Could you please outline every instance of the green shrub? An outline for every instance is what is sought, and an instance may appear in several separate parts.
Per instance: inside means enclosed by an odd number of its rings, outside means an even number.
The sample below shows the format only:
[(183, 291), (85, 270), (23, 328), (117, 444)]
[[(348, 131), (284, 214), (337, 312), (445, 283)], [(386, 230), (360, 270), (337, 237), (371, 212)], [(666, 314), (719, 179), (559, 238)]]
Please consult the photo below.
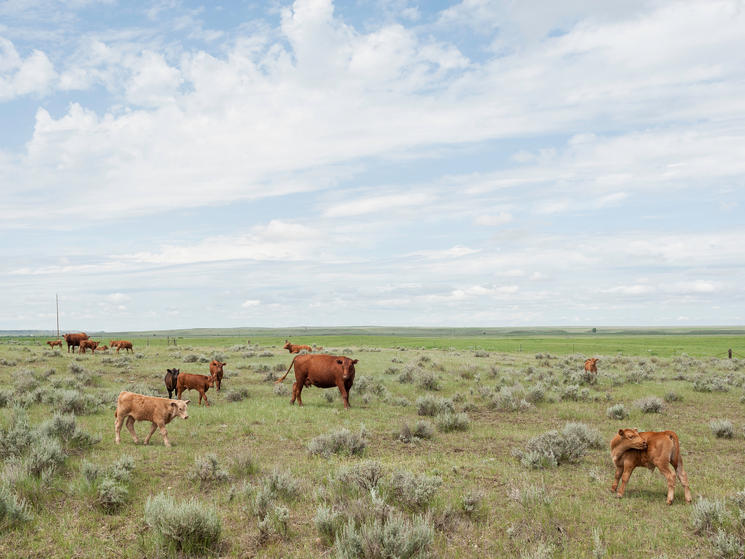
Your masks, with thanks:
[(127, 482), (131, 479), (131, 474), (135, 467), (134, 460), (130, 455), (122, 455), (119, 459), (112, 463), (108, 470), (108, 476), (114, 480), (120, 482)]
[(438, 414), (435, 419), (439, 430), (444, 432), (459, 431), (464, 431), (468, 429), (470, 424), (470, 421), (467, 414), (463, 413), (453, 413), (445, 412), (447, 413)]
[(98, 465), (89, 461), (84, 459), (81, 463), (80, 471), (85, 480), (90, 484), (95, 483), (102, 474), (102, 468)]
[(8, 406), (13, 400), (13, 395), (12, 391), (8, 390), (0, 390), (0, 408)]
[(503, 411), (523, 411), (533, 406), (527, 400), (523, 398), (524, 390), (519, 386), (514, 387), (502, 386), (496, 394), (491, 399), (489, 403), (489, 407)]
[(75, 447), (88, 447), (101, 441), (100, 437), (95, 437), (80, 429), (77, 425), (75, 416), (73, 414), (65, 415), (55, 414), (52, 419), (47, 420), (39, 426), (38, 431), (45, 436), (56, 437), (66, 448)]
[(695, 534), (700, 534), (705, 532), (709, 533), (721, 525), (726, 515), (726, 510), (723, 501), (717, 500), (712, 500), (701, 497), (693, 505), (691, 512), (691, 518)]
[(713, 420), (709, 422), (709, 426), (713, 434), (718, 438), (725, 438), (729, 439), (733, 438), (734, 434), (734, 430), (733, 425), (729, 420)]
[(241, 401), (245, 399), (249, 396), (249, 391), (245, 388), (241, 388), (236, 390), (227, 392), (225, 398), (229, 402), (236, 402)]
[(224, 481), (228, 479), (228, 473), (222, 469), (218, 462), (217, 456), (212, 453), (195, 458), (194, 469), (190, 474), (191, 479), (196, 479), (204, 483)]
[(291, 500), (297, 498), (301, 492), (301, 487), (295, 476), (291, 472), (275, 468), (263, 481), (264, 486), (269, 490), (272, 495), (277, 495), (283, 498)]
[(259, 469), (258, 465), (249, 451), (242, 451), (235, 455), (233, 459), (231, 469), (236, 477), (244, 477), (256, 473)]
[(19, 407), (15, 407), (12, 414), (10, 424), (7, 430), (0, 429), (0, 457), (18, 456), (25, 453), (31, 444), (33, 439), (32, 433), (27, 419), (26, 412)]
[(326, 545), (331, 545), (334, 541), (335, 537), (343, 525), (345, 517), (339, 510), (322, 503), (317, 508), (313, 521), (315, 527), (318, 532), (321, 539)]
[(274, 505), (268, 513), (258, 523), (260, 541), (264, 543), (272, 534), (276, 534), (284, 538), (287, 537), (289, 530), (289, 510), (285, 507), (281, 505)]
[(621, 420), (627, 418), (629, 414), (623, 404), (619, 403), (612, 406), (608, 407), (606, 413), (607, 417), (612, 419)]
[(150, 528), (163, 543), (189, 554), (205, 553), (216, 548), (221, 534), (221, 522), (217, 510), (213, 507), (207, 506), (192, 498), (188, 501), (177, 501), (171, 497), (161, 493), (153, 497), (149, 497), (145, 505), (144, 520)]
[(32, 441), (26, 461), (27, 471), (33, 476), (38, 477), (51, 474), (60, 466), (65, 462), (66, 457), (62, 449), (60, 444), (56, 439), (41, 435), (37, 435)]
[(712, 543), (716, 557), (723, 559), (742, 559), (745, 555), (745, 546), (739, 537), (735, 534), (729, 533), (724, 530), (719, 528), (715, 534), (710, 538)]
[(581, 423), (567, 423), (561, 432), (554, 430), (541, 434), (529, 440), (525, 450), (513, 449), (513, 454), (519, 458), (524, 466), (536, 469), (558, 466), (563, 463), (576, 463), (582, 458), (589, 448), (600, 448), (602, 444), (602, 439), (597, 431)]
[(672, 403), (670, 402), (682, 401), (683, 397), (677, 393), (673, 391), (670, 391), (665, 394), (664, 398), (665, 402)]
[(399, 504), (407, 508), (416, 509), (425, 508), (430, 503), (442, 482), (441, 478), (435, 476), (431, 476), (415, 474), (405, 470), (398, 470), (392, 474), (386, 485), (386, 489), (389, 500)]
[(449, 412), (453, 413), (455, 410), (452, 400), (440, 397), (436, 397), (431, 395), (427, 395), (417, 398), (416, 403), (418, 415), (427, 416), (434, 416), (442, 413)]
[(465, 514), (472, 517), (480, 514), (483, 508), (483, 502), (484, 496), (481, 491), (471, 491), (461, 496), (461, 508)]
[(30, 520), (32, 516), (29, 506), (23, 499), (19, 499), (6, 485), (0, 483), (0, 534), (6, 528), (14, 527)]
[(432, 373), (426, 372), (421, 374), (420, 374), (417, 380), (417, 384), (421, 387), (427, 390), (436, 391), (440, 390), (441, 388), (439, 379)]
[(108, 514), (112, 514), (116, 512), (125, 504), (128, 497), (128, 489), (123, 485), (115, 480), (108, 478), (103, 478), (98, 487), (98, 493), (96, 503), (102, 510)]
[(366, 519), (364, 523), (357, 525), (351, 521), (347, 522), (336, 535), (335, 544), (337, 559), (386, 559), (390, 558), (403, 559), (428, 557), (431, 544), (434, 537), (434, 528), (431, 521), (428, 517), (415, 517), (410, 520), (399, 513), (389, 512), (382, 518), (372, 517)]
[(359, 434), (353, 433), (347, 429), (343, 429), (320, 435), (311, 440), (308, 446), (309, 452), (313, 455), (320, 455), (324, 457), (328, 457), (332, 454), (338, 454), (354, 456), (362, 455), (367, 444), (367, 434), (363, 426)]
[(336, 481), (345, 486), (353, 486), (363, 490), (368, 491), (376, 487), (381, 479), (383, 474), (381, 463), (375, 460), (366, 460), (359, 463), (341, 467), (337, 472), (335, 476)]
[(664, 402), (659, 398), (654, 396), (650, 396), (637, 400), (634, 404), (644, 413), (661, 413), (664, 407)]

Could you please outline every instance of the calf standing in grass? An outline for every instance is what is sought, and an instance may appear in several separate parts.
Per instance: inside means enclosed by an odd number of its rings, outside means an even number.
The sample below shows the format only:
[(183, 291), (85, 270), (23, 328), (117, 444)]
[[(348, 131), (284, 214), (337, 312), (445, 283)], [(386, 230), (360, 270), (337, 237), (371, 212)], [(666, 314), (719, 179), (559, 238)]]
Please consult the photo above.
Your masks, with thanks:
[(52, 340), (45, 342), (51, 347), (49, 348), (54, 348), (55, 346), (59, 346), (61, 351), (62, 343), (62, 341), (60, 340)]
[(586, 372), (591, 372), (597, 374), (597, 367), (596, 365), (599, 360), (598, 358), (589, 358), (591, 359), (587, 359), (584, 363), (584, 368)]
[[(623, 496), (626, 485), (634, 469), (639, 466), (647, 467), (652, 471), (657, 467), (666, 479), (668, 488), (667, 497), (667, 505), (673, 503), (676, 474), (684, 488), (685, 499), (688, 504), (692, 500), (686, 472), (684, 471), (678, 436), (674, 431), (648, 432), (639, 432), (635, 429), (620, 429), (610, 443), (611, 457), (616, 467), (615, 479), (610, 491), (616, 491), (619, 498)], [(621, 482), (619, 487), (619, 478)]]
[(164, 441), (164, 445), (170, 447), (165, 426), (175, 417), (188, 418), (187, 405), (190, 401), (176, 401), (164, 398), (148, 396), (125, 391), (119, 395), (115, 412), (115, 443), (120, 445), (120, 430), (126, 418), (126, 425), (135, 443), (139, 442), (134, 427), (135, 421), (152, 421), (152, 427), (144, 442), (147, 445), (156, 428), (159, 428)]
[(215, 378), (216, 384), (216, 390), (219, 391), (221, 390), (221, 382), (224, 374), (223, 367), (228, 363), (215, 360), (210, 361), (210, 375)]
[(323, 388), (338, 387), (342, 397), (345, 409), (350, 407), (348, 397), (355, 375), (354, 365), (359, 361), (342, 356), (311, 354), (303, 354), (295, 357), (284, 376), (276, 381), (278, 383), (282, 382), (294, 365), (296, 380), (293, 386), (291, 405), (297, 400), (299, 405), (302, 406), (301, 392), (304, 386), (315, 386)]
[(168, 396), (169, 400), (172, 397), (172, 393), (177, 391), (177, 380), (180, 370), (175, 368), (173, 369), (167, 369), (167, 372), (164, 378), (165, 385), (168, 392)]
[(184, 373), (180, 373), (177, 378), (176, 384), (177, 390), (177, 399), (181, 400), (182, 392), (185, 390), (194, 389), (199, 392), (199, 400), (198, 404), (201, 405), (202, 397), (204, 399), (206, 407), (210, 405), (206, 396), (206, 392), (210, 387), (214, 386), (215, 378), (214, 376), (208, 377), (204, 375), (200, 375)]
[(79, 344), (79, 353), (85, 353), (86, 349), (90, 349), (92, 354), (94, 353), (98, 345), (98, 341), (87, 339), (85, 340), (81, 340)]
[(118, 341), (115, 341), (109, 344), (112, 348), (116, 347), (116, 353), (118, 354), (120, 349), (125, 349), (125, 354), (127, 350), (133, 353), (133, 347), (132, 342), (122, 340)]
[(287, 339), (283, 349), (287, 349), (291, 353), (298, 353), (303, 350), (310, 352), (313, 351), (311, 347), (307, 345), (298, 345), (292, 344)]

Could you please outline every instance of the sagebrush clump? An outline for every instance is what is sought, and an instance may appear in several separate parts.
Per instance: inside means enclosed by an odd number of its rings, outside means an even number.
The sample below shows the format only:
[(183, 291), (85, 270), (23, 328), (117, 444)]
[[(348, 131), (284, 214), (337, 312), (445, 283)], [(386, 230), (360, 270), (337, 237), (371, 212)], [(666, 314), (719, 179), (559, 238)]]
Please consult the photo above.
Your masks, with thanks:
[(358, 456), (362, 454), (367, 445), (367, 433), (363, 426), (358, 433), (354, 433), (347, 429), (343, 429), (320, 435), (311, 440), (308, 446), (309, 454), (327, 457), (333, 454), (340, 454), (354, 456)]
[(204, 504), (193, 498), (187, 501), (177, 501), (172, 497), (161, 493), (153, 497), (149, 497), (145, 505), (144, 518), (146, 523), (163, 544), (189, 554), (202, 554), (215, 549), (219, 540), (221, 532), (221, 525), (220, 516), (215, 508)]

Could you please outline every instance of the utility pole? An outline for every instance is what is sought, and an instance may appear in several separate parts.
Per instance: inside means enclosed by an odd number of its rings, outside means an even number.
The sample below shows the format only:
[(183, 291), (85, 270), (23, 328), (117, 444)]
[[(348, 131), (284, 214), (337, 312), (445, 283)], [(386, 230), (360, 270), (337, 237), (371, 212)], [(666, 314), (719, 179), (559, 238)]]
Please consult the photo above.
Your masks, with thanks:
[(57, 339), (61, 338), (60, 337), (59, 324), (59, 309), (58, 298), (58, 294), (55, 294), (56, 302), (56, 317), (57, 335)]

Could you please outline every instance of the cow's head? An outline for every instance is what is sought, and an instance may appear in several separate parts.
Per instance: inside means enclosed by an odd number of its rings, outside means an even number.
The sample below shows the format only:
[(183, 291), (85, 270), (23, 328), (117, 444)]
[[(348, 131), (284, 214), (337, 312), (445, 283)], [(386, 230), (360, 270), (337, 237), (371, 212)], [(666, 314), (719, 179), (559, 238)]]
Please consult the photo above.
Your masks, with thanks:
[(184, 400), (186, 401), (178, 400), (174, 400), (170, 402), (171, 418), (177, 417), (181, 417), (183, 419), (188, 419), (189, 415), (188, 414), (187, 405), (191, 400)]
[(219, 372), (223, 372), (223, 367), (228, 363), (215, 360), (213, 360), (211, 364), (214, 368), (216, 368)]
[(354, 365), (359, 361), (356, 359), (352, 360), (346, 357), (337, 358), (336, 363), (341, 366), (342, 372), (342, 379), (346, 381), (350, 379), (350, 378), (354, 378), (355, 370)]
[(175, 380), (176, 377), (177, 378), (180, 372), (180, 370), (175, 368), (173, 369), (167, 369), (167, 372), (171, 374)]
[(291, 343), (287, 340), (285, 340), (285, 346), (284, 344), (283, 349), (290, 349), (291, 347)]
[(624, 442), (631, 448), (638, 449), (642, 450), (647, 448), (647, 441), (643, 438), (642, 438), (637, 429), (630, 429), (619, 429), (618, 434), (620, 436), (626, 440)]

